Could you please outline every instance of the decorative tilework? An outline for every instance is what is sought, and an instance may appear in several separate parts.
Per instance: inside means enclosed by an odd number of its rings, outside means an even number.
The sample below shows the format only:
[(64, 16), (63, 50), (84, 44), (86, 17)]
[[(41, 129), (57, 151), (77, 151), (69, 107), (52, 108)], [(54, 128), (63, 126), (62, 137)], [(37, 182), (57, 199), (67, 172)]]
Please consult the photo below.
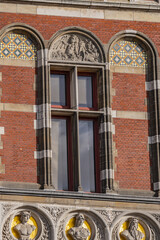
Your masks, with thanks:
[(123, 66), (140, 67), (145, 68), (147, 65), (147, 55), (145, 50), (141, 44), (137, 42), (129, 40), (120, 40), (120, 41), (115, 43), (110, 51), (110, 64), (113, 65)]
[(36, 47), (30, 37), (25, 34), (22, 34), (10, 33), (3, 38), (0, 43), (0, 58), (18, 59), (27, 60), (36, 60), (37, 56), (36, 57), (37, 51)]

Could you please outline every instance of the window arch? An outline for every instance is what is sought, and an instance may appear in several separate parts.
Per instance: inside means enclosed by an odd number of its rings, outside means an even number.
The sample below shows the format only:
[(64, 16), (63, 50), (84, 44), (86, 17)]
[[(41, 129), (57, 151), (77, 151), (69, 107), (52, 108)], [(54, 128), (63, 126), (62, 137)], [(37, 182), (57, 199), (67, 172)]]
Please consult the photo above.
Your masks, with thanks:
[[(13, 135), (16, 142), (14, 149), (12, 141), (10, 146), (11, 156), (9, 157), (8, 153), (9, 151), (4, 147), (4, 155), (5, 157), (4, 164), (7, 169), (5, 179), (14, 182), (17, 176), (17, 181), (22, 182), (32, 182), (35, 188), (39, 188), (44, 183), (42, 157), (36, 160), (40, 152), (44, 151), (44, 141), (42, 137), (43, 136), (44, 128), (36, 127), (44, 120), (39, 116), (43, 116), (39, 110), (44, 101), (43, 94), (44, 88), (42, 88), (44, 80), (44, 63), (43, 50), (44, 48), (43, 39), (39, 33), (30, 26), (18, 23), (14, 23), (3, 28), (0, 34), (0, 61), (3, 80), (1, 84), (3, 91), (3, 95), (1, 99), (1, 104), (7, 106), (4, 109), (3, 115), (11, 113), (14, 120), (14, 129), (9, 122), (6, 128), (4, 122), (5, 131), (12, 136)], [(14, 163), (16, 163), (16, 169), (8, 176), (8, 170), (13, 168)], [(19, 167), (23, 164), (23, 172), (18, 172)], [(28, 127), (28, 137), (27, 134), (27, 130), (24, 134), (23, 129)], [(19, 150), (20, 145), (21, 154), (17, 154)], [(37, 172), (40, 173), (37, 181)], [(19, 136), (20, 132), (23, 135)], [(5, 138), (4, 139), (4, 145), (5, 147)], [(37, 112), (37, 118), (35, 117)], [(7, 70), (9, 66), (9, 71)]]
[[(159, 123), (158, 116), (159, 112), (158, 107), (158, 80), (157, 64), (158, 66), (156, 49), (154, 45), (144, 34), (131, 30), (127, 30), (117, 34), (110, 40), (108, 51), (108, 57), (110, 64), (109, 80), (112, 75), (112, 88), (114, 88), (115, 95), (112, 99), (113, 121), (115, 124), (115, 135), (113, 135), (113, 140), (115, 145), (118, 144), (118, 138), (115, 136), (119, 134), (119, 139), (125, 142), (121, 145), (122, 153), (118, 152), (118, 158), (114, 155), (115, 161), (113, 163), (114, 167), (116, 163), (115, 180), (119, 180), (114, 182), (115, 186), (119, 183), (119, 188), (127, 188), (127, 182), (129, 183), (129, 188), (138, 189), (151, 189), (156, 192), (159, 192), (158, 188), (159, 184), (159, 142), (158, 137), (156, 140), (156, 135), (159, 135)], [(144, 130), (146, 133), (143, 132), (143, 141), (140, 137), (140, 129), (135, 129), (135, 133), (131, 125), (135, 126), (141, 122), (147, 123)], [(140, 149), (137, 150), (135, 145), (136, 141), (139, 141), (139, 147), (144, 140), (145, 146), (146, 156), (140, 156)], [(121, 179), (125, 177), (119, 177), (122, 173), (128, 175), (132, 175), (132, 179), (123, 184)], [(127, 141), (133, 146), (133, 149), (128, 152), (128, 157), (122, 154), (127, 151), (123, 149), (128, 146)], [(151, 167), (151, 187), (149, 187), (150, 183), (148, 181), (148, 187), (145, 185), (150, 174), (150, 165)], [(122, 131), (125, 131), (125, 126), (127, 128), (131, 127), (131, 132), (126, 132), (128, 136), (123, 135)], [(122, 93), (122, 89), (120, 89), (120, 83), (126, 90), (125, 94)], [(120, 121), (123, 121), (122, 128), (120, 131), (119, 127)], [(134, 163), (136, 167), (139, 163), (139, 173), (134, 167)], [(147, 153), (147, 144), (149, 144), (149, 152)], [(131, 164), (130, 167), (127, 168), (127, 164)], [(121, 97), (121, 103), (118, 101)], [(137, 115), (143, 113), (143, 116)], [(137, 121), (136, 125), (134, 121)], [(117, 115), (115, 119), (115, 114)]]
[[(60, 31), (53, 36), (49, 42), (48, 62), (50, 75), (48, 84), (51, 91), (48, 92), (49, 100), (51, 104), (51, 137), (50, 148), (52, 149), (51, 172), (52, 183), (55, 189), (64, 190), (74, 190), (90, 192), (98, 192), (106, 190), (106, 179), (102, 173), (106, 170), (107, 160), (105, 145), (107, 141), (106, 130), (106, 121), (105, 74), (105, 56), (103, 48), (96, 36), (84, 29), (72, 27)], [(64, 167), (57, 166), (61, 163)], [(60, 152), (63, 148), (65, 152)]]

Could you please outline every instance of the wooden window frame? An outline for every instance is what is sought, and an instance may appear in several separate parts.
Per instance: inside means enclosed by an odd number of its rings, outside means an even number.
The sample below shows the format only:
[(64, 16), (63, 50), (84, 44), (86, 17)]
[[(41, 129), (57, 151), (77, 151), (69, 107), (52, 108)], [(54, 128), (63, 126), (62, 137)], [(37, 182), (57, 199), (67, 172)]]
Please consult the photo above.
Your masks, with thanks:
[[(51, 118), (58, 118), (67, 119), (67, 145), (68, 175), (68, 191), (74, 191), (79, 190), (79, 178), (76, 174), (77, 171), (78, 175), (80, 170), (78, 166), (80, 160), (79, 151), (79, 138), (78, 140), (79, 133), (76, 131), (79, 131), (77, 121), (82, 120), (93, 120), (93, 128), (94, 148), (94, 152), (95, 184), (95, 193), (100, 193), (100, 167), (99, 144), (99, 140), (98, 131), (99, 127), (98, 123), (98, 119), (101, 113), (98, 110), (98, 93), (97, 89), (98, 81), (97, 76), (98, 78), (97, 72), (93, 72), (91, 68), (87, 67), (87, 71), (81, 71), (81, 67), (76, 68), (75, 66), (70, 70), (65, 71), (59, 70), (51, 70), (49, 74), (58, 74), (66, 76), (66, 106), (56, 105), (51, 105)], [(77, 108), (71, 108), (71, 81), (73, 81), (71, 78), (71, 70), (74, 68), (75, 76), (76, 76), (75, 80), (76, 82), (74, 90), (78, 93), (78, 76), (90, 76), (92, 79), (92, 99), (93, 107), (91, 108), (85, 107), (81, 107), (77, 106)], [(77, 136), (77, 141), (73, 141), (73, 130), (72, 117), (76, 127), (75, 133)], [(74, 153), (77, 156), (77, 158), (73, 157)], [(77, 97), (73, 91), (73, 96)], [(74, 117), (74, 114), (79, 117), (77, 118)], [(75, 152), (73, 152), (73, 149), (76, 149)], [(88, 71), (88, 69), (91, 70), (92, 71)], [(77, 144), (77, 146), (74, 145)]]
[(68, 109), (70, 108), (70, 73), (66, 71), (53, 71), (53, 69), (50, 73), (50, 75), (54, 75), (52, 74), (59, 75), (65, 75), (65, 87), (66, 101), (66, 105), (62, 106), (64, 105), (52, 105), (51, 103), (51, 107), (53, 108)]
[(97, 80), (96, 73), (88, 72), (79, 72), (78, 70), (77, 77), (78, 80), (78, 76), (85, 76), (89, 77), (89, 75), (92, 79), (92, 103), (93, 107), (92, 108), (86, 107), (79, 107), (80, 110), (87, 110), (89, 111), (94, 110), (96, 111), (98, 109), (97, 98), (98, 97), (97, 92)]

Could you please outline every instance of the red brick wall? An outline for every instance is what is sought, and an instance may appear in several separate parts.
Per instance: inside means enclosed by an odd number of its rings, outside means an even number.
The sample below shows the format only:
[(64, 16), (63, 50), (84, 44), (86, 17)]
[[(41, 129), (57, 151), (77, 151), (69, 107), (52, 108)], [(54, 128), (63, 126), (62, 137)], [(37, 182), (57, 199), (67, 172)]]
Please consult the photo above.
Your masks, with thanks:
[[(36, 151), (36, 139), (34, 127), (34, 119), (36, 119), (35, 113), (20, 112), (14, 111), (1, 111), (0, 126), (4, 126), (6, 134), (2, 135), (3, 149), (0, 150), (0, 155), (2, 158), (2, 164), (5, 164), (5, 174), (0, 174), (0, 180), (14, 181), (23, 182), (37, 182), (37, 160), (34, 159), (34, 151)], [(30, 67), (26, 67), (0, 66), (0, 72), (2, 72), (2, 82), (0, 82), (0, 88), (2, 88), (2, 95), (1, 102), (4, 103), (24, 104), (35, 105), (35, 92), (33, 88), (35, 76), (35, 69)]]
[(2, 88), (2, 95), (1, 102), (6, 103), (13, 103), (28, 104), (35, 105), (35, 92), (33, 88), (35, 76), (35, 69), (30, 67), (26, 67), (0, 66), (0, 72), (2, 72), (2, 75), (3, 79), (1, 83), (0, 81), (0, 88)]
[[(118, 155), (115, 160), (117, 168), (115, 175), (116, 179), (119, 183), (120, 188), (150, 189), (150, 180), (149, 167), (150, 163), (148, 149), (147, 151), (148, 122), (144, 120), (114, 119), (116, 134), (114, 138)], [(36, 170), (36, 161), (33, 156), (36, 145), (35, 132), (33, 128), (33, 121), (35, 118), (35, 113), (2, 112), (2, 116), (0, 119), (0, 126), (5, 126), (5, 134), (2, 138), (4, 149), (0, 151), (0, 155), (6, 166), (6, 174), (0, 174), (0, 180), (19, 181), (28, 181), (36, 182), (37, 177)], [(107, 20), (65, 17), (45, 16), (25, 14), (0, 13), (0, 29), (11, 23), (22, 23), (27, 24), (35, 28), (41, 33), (45, 40), (49, 40), (54, 33), (63, 28), (73, 26), (78, 26), (87, 29), (93, 33), (105, 44), (117, 33), (124, 30), (131, 29), (139, 31), (147, 35), (155, 44), (160, 54), (160, 23), (138, 22), (129, 21)], [(35, 104), (35, 94), (33, 90), (34, 73), (34, 69), (29, 68), (3, 67), (0, 69), (3, 73), (3, 80), (0, 84), (3, 93), (2, 98), (2, 102), (16, 103)], [(147, 106), (143, 103), (146, 97), (144, 85), (145, 75), (119, 74), (114, 74), (112, 85), (116, 90), (116, 96), (113, 97), (113, 109), (127, 111), (147, 111)], [(26, 125), (28, 129), (26, 130)]]
[(147, 97), (145, 89), (145, 80), (146, 78), (145, 74), (134, 74), (118, 73), (114, 73), (113, 76), (112, 87), (116, 92), (112, 99), (112, 108), (116, 110), (127, 111), (143, 111), (147, 112), (147, 109), (146, 100), (145, 100)]
[(151, 187), (150, 182), (150, 165), (149, 152), (147, 148), (148, 136), (148, 121), (144, 120), (122, 119), (114, 119), (115, 129), (116, 134), (113, 137), (113, 141), (115, 142), (118, 156), (115, 159), (116, 168), (115, 175), (115, 180), (119, 182), (119, 188), (132, 189), (137, 189), (150, 190)]
[(6, 111), (2, 112), (0, 124), (5, 127), (5, 135), (2, 135), (3, 146), (3, 150), (0, 150), (0, 156), (2, 156), (2, 163), (5, 164), (5, 174), (0, 174), (0, 180), (14, 181), (23, 182), (28, 182), (37, 183), (37, 160), (34, 159), (34, 152), (36, 149), (36, 138), (34, 129), (34, 125), (35, 113), (10, 112)]
[[(119, 188), (134, 189), (139, 189), (150, 190), (151, 186), (150, 181), (150, 163), (149, 152), (147, 148), (148, 138), (148, 120), (124, 119), (117, 118), (113, 120), (115, 127), (115, 134), (113, 138), (115, 144), (118, 156), (115, 159), (116, 169), (115, 174), (115, 178), (119, 183)], [(112, 108), (116, 110), (125, 111), (130, 111), (141, 112), (147, 112), (146, 97), (145, 84), (146, 74), (134, 74), (118, 73), (114, 73), (113, 76), (112, 86), (115, 90), (115, 96), (113, 96)]]

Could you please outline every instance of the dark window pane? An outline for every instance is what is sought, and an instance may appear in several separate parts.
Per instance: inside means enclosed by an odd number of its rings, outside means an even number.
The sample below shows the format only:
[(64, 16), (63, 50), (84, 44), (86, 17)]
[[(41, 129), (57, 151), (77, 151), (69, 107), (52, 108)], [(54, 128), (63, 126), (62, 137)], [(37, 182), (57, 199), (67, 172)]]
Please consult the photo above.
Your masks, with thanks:
[(52, 119), (52, 152), (53, 172), (53, 184), (57, 190), (68, 190), (68, 168), (67, 149), (67, 120), (65, 119), (60, 119), (54, 118), (56, 119)]
[(93, 121), (81, 120), (79, 122), (79, 130), (80, 150), (80, 162), (81, 178), (81, 182), (83, 190), (87, 192), (95, 192), (95, 178), (94, 159), (94, 138), (93, 125)]
[(78, 76), (78, 89), (79, 103), (79, 107), (86, 107), (90, 108), (93, 107), (93, 102), (92, 98), (93, 100), (92, 91), (92, 77), (90, 76)]
[(66, 104), (66, 84), (65, 75), (57, 74), (51, 74), (51, 104), (54, 105), (58, 105), (65, 106)]

